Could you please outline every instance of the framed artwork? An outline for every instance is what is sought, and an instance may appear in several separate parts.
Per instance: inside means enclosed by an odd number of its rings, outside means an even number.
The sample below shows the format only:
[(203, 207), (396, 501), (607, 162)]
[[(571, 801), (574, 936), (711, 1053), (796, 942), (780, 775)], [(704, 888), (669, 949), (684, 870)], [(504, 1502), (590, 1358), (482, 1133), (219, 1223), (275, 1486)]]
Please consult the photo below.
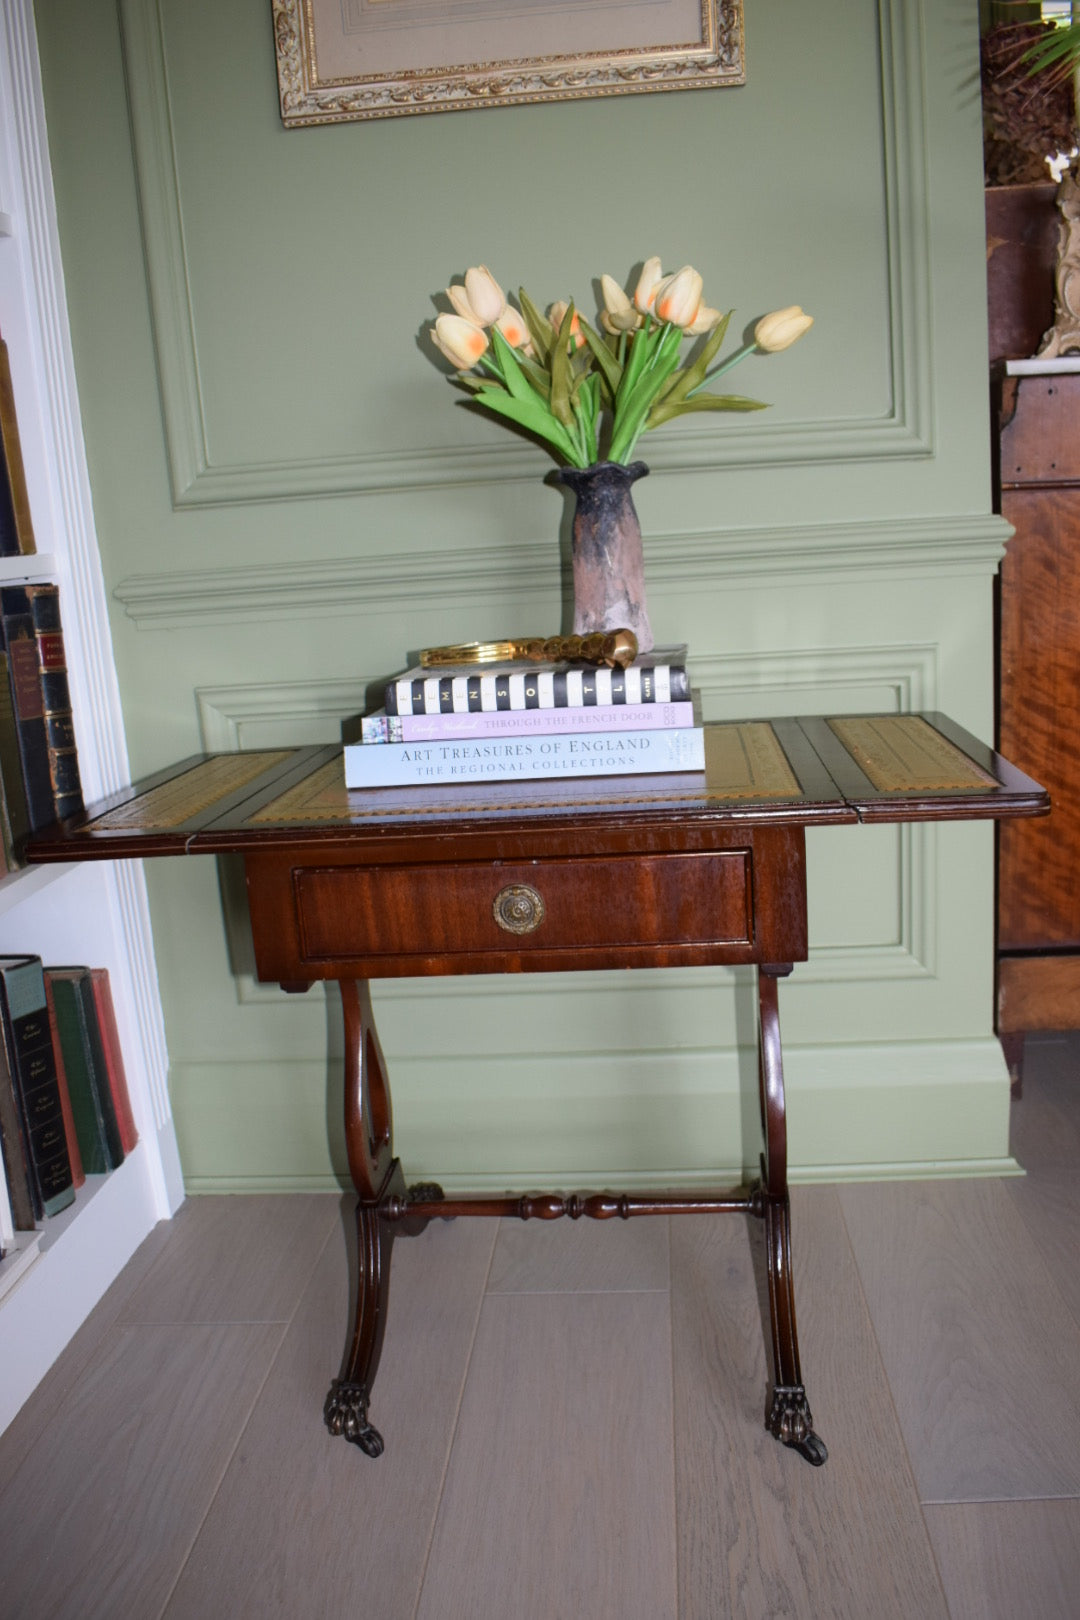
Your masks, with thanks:
[(36, 550), (17, 424), (7, 347), (0, 337), (0, 557), (32, 553)]
[(272, 0), (281, 114), (285, 127), (634, 93), (731, 86), (745, 83), (742, 0)]

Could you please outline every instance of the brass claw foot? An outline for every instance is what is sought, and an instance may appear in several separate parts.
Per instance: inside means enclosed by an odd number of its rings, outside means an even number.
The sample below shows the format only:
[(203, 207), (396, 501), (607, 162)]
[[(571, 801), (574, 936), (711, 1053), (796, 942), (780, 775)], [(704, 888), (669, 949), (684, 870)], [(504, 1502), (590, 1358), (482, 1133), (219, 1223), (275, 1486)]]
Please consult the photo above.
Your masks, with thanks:
[(357, 1445), (368, 1457), (377, 1458), (383, 1454), (384, 1444), (381, 1434), (368, 1422), (367, 1413), (368, 1393), (364, 1386), (335, 1380), (327, 1396), (324, 1406), (324, 1420), (331, 1435), (344, 1437), (348, 1442)]
[(812, 1418), (804, 1389), (801, 1385), (791, 1386), (778, 1386), (774, 1389), (771, 1407), (766, 1426), (777, 1440), (796, 1451), (815, 1467), (823, 1465), (827, 1458), (827, 1449), (812, 1427)]

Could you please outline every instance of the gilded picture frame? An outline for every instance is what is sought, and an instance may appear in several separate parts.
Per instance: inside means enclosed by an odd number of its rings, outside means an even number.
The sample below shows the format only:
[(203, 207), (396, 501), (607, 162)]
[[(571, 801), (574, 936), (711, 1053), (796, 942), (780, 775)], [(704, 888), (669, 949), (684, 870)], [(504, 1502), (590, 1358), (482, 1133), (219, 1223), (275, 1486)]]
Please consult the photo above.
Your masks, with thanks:
[[(286, 127), (650, 92), (726, 87), (745, 83), (742, 0), (272, 0), (281, 118)], [(573, 51), (559, 49), (562, 42), (573, 42)]]

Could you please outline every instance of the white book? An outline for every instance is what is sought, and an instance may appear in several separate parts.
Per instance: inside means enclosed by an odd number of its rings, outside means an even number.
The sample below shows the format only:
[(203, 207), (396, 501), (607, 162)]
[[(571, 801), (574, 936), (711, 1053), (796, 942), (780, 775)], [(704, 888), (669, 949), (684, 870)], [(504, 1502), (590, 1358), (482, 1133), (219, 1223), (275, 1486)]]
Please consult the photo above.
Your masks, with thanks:
[(516, 736), (384, 744), (374, 747), (362, 743), (347, 745), (344, 750), (345, 779), (347, 788), (449, 785), (491, 781), (654, 774), (705, 770), (704, 731), (700, 726), (625, 732), (615, 731), (536, 736)]

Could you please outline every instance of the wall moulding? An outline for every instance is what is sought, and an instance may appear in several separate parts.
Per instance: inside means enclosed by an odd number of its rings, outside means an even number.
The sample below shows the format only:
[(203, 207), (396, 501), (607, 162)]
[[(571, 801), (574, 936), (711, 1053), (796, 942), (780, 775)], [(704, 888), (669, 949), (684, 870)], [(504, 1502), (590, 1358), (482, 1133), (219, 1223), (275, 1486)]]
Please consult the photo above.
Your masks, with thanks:
[[(365, 614), (432, 601), (449, 606), (473, 604), (485, 598), (548, 599), (561, 588), (560, 548), (551, 537), (485, 548), (456, 548), (453, 552), (397, 549), (383, 554), (248, 567), (127, 576), (113, 592), (139, 630), (169, 629), (230, 620), (294, 618), (298, 615)], [(912, 571), (926, 575), (995, 574), (1011, 530), (999, 516), (923, 516), (882, 521), (650, 534), (646, 537), (649, 589), (694, 590), (716, 584), (752, 586), (773, 576), (839, 578)]]
[[(554, 1067), (547, 1058), (463, 1057), (435, 1066), (428, 1057), (393, 1057), (398, 1131), (412, 1178), (431, 1176), (464, 1192), (567, 1184), (579, 1186), (714, 1186), (756, 1171), (759, 1147), (754, 1050), (667, 1053), (659, 1070), (653, 1053), (566, 1055)], [(1004, 1149), (1007, 1084), (999, 1045), (990, 1039), (784, 1047), (793, 1121), (794, 1180), (813, 1182), (1018, 1173)], [(334, 1190), (344, 1170), (342, 1148), (325, 1140), (326, 1064), (294, 1061), (259, 1064), (187, 1063), (177, 1065), (176, 1086), (189, 1192)], [(273, 1143), (257, 1128), (226, 1136), (221, 1129), (221, 1098), (231, 1097), (237, 1119), (273, 1119)], [(574, 1143), (574, 1166), (568, 1169), (563, 1141), (554, 1140), (551, 1123), (554, 1098), (563, 1138)]]
[[(215, 455), (207, 420), (178, 176), (180, 169), (171, 109), (163, 15), (167, 0), (121, 0), (120, 11), (141, 216), (173, 500), (176, 507), (216, 505), (536, 478), (538, 452), (517, 446), (409, 447), (395, 453), (234, 463)], [(868, 159), (881, 167), (884, 179), (885, 235), (882, 273), (889, 290), (890, 400), (881, 416), (804, 421), (768, 429), (740, 423), (736, 432), (706, 425), (650, 447), (649, 462), (657, 472), (711, 470), (722, 467), (926, 457), (934, 454), (932, 324), (928, 317), (931, 281), (927, 188), (923, 24), (920, 0), (878, 0), (882, 72), (879, 150)]]

